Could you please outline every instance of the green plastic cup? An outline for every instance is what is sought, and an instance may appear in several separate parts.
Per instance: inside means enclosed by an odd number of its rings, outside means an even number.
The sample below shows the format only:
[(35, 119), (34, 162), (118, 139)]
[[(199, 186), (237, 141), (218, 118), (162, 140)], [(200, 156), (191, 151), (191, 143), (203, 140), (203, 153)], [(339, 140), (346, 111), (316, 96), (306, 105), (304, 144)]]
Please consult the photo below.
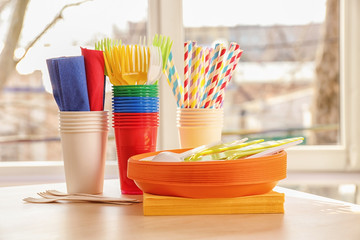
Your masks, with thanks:
[(112, 90), (114, 98), (115, 97), (158, 97), (158, 85), (124, 85), (120, 86), (113, 86), (113, 90)]

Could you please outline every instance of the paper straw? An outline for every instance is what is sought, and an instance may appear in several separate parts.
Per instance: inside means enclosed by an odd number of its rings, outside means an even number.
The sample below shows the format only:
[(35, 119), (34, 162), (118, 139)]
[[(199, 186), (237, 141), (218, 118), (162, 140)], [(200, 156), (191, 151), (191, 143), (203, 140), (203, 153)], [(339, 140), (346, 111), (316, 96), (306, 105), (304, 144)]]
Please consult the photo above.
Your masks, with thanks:
[(188, 90), (189, 86), (189, 65), (191, 61), (191, 57), (190, 55), (192, 46), (190, 41), (184, 43), (184, 106), (185, 108), (188, 107), (189, 103), (189, 94)]
[(204, 57), (204, 63), (203, 65), (204, 73), (202, 74), (201, 81), (199, 88), (199, 92), (198, 107), (200, 107), (202, 98), (205, 92), (205, 86), (207, 82), (208, 78), (208, 74), (210, 66), (211, 60), (214, 54), (214, 49), (210, 48), (206, 48), (205, 50)]
[(213, 56), (212, 56), (210, 64), (210, 67), (207, 74), (206, 75), (207, 77), (206, 82), (204, 88), (203, 95), (201, 100), (200, 107), (204, 108), (203, 107), (205, 103), (205, 101), (207, 97), (208, 92), (210, 88), (212, 77), (215, 70), (216, 64), (216, 60), (219, 54), (220, 48), (220, 44), (216, 44)]
[(240, 46), (239, 45), (235, 43), (231, 43), (229, 47), (228, 54), (225, 62), (224, 67), (221, 72), (220, 79), (218, 82), (217, 86), (211, 101), (210, 106), (212, 106), (214, 105), (217, 98), (220, 93), (221, 86), (226, 78), (229, 76), (234, 60), (235, 62), (236, 54), (234, 54)]
[(198, 90), (199, 82), (199, 78), (201, 71), (201, 65), (202, 51), (201, 47), (196, 47), (195, 59), (194, 70), (195, 73), (193, 79), (191, 87), (190, 85), (191, 90), (191, 94), (190, 105), (191, 108), (195, 108), (195, 107), (197, 103)]
[(225, 90), (232, 77), (233, 72), (234, 72), (242, 54), (243, 50), (239, 49), (238, 49), (235, 55), (236, 55), (235, 60), (229, 70), (227, 71), (231, 70), (230, 71), (227, 77), (222, 84), (219, 91), (220, 91), (219, 95), (217, 98), (215, 102), (215, 105), (217, 108), (222, 107), (224, 99)]
[(171, 88), (176, 101), (178, 107), (183, 107), (183, 92), (184, 90), (177, 71), (175, 67), (173, 59), (172, 53), (171, 50), (165, 68), (165, 73), (167, 77), (168, 83)]
[(226, 48), (221, 45), (220, 47), (219, 56), (216, 60), (216, 63), (214, 71), (209, 75), (210, 80), (211, 78), (211, 83), (207, 91), (207, 96), (204, 102), (202, 102), (202, 107), (207, 108), (211, 107), (210, 104), (215, 90), (217, 85), (220, 72), (222, 64), (226, 50)]
[(241, 57), (242, 50), (238, 49), (235, 53), (233, 57), (234, 60), (232, 62), (228, 70), (227, 71), (226, 76), (223, 82), (218, 91), (219, 93), (215, 101), (215, 107), (217, 108), (222, 107), (225, 95), (225, 90), (227, 86), (230, 81), (233, 70), (234, 69), (236, 68), (236, 59), (240, 59), (238, 58), (239, 54)]
[(200, 103), (201, 97), (203, 93), (202, 91), (205, 84), (205, 66), (204, 68), (205, 62), (205, 55), (206, 49), (201, 49), (201, 59), (199, 69), (199, 81), (198, 79), (199, 84), (197, 93), (196, 98), (196, 104), (195, 108), (199, 108), (200, 107)]
[(208, 51), (205, 57), (205, 66), (204, 64), (205, 72), (205, 79), (207, 79), (208, 74), (210, 66), (211, 60), (214, 54), (214, 49), (210, 48), (207, 48)]
[(195, 94), (196, 82), (195, 76), (196, 74), (196, 64), (198, 64), (198, 62), (196, 54), (196, 50), (197, 46), (196, 47), (196, 42), (192, 42), (192, 47), (191, 56), (192, 60), (191, 61), (191, 74), (189, 86), (188, 85), (189, 91), (189, 103), (188, 107), (191, 107), (193, 99), (195, 98)]

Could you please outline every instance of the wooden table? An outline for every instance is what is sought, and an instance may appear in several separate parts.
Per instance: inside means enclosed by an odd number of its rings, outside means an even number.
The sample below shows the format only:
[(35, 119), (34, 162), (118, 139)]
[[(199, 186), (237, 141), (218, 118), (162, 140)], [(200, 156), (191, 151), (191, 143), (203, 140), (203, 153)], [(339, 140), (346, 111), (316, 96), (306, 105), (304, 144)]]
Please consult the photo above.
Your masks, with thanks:
[[(173, 216), (143, 216), (141, 204), (122, 206), (106, 204), (76, 203), (62, 203), (40, 204), (23, 203), (22, 198), (31, 196), (35, 197), (37, 192), (53, 189), (65, 191), (65, 184), (36, 185), (0, 188), (0, 239), (8, 240), (17, 239), (59, 239), (63, 240), (80, 239), (172, 239), (251, 239), (262, 240), (269, 239), (273, 240), (286, 239), (326, 239), (347, 240), (360, 239), (360, 206), (287, 189), (278, 187), (275, 190), (286, 193), (285, 208), (285, 214), (259, 214), (225, 215)], [(119, 184), (118, 180), (106, 180), (104, 190), (104, 195), (111, 196), (120, 196)]]

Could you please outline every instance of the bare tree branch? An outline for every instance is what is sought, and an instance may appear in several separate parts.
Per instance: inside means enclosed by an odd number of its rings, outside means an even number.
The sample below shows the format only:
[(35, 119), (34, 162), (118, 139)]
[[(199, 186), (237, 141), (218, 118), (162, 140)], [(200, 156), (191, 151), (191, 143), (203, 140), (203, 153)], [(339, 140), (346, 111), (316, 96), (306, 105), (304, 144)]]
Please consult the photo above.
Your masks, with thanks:
[(80, 2), (68, 4), (64, 6), (63, 7), (54, 18), (32, 41), (25, 47), (25, 51), (23, 55), (17, 60), (15, 60), (15, 64), (17, 64), (25, 57), (32, 46), (46, 33), (49, 29), (55, 25), (57, 21), (63, 18), (62, 15), (64, 11), (65, 10), (70, 7), (78, 6), (86, 2), (93, 1), (91, 0), (85, 0)]
[(5, 7), (6, 7), (8, 3), (10, 3), (11, 0), (0, 0), (0, 12), (2, 12)]
[(1, 69), (0, 74), (0, 90), (2, 89), (14, 68), (14, 52), (18, 43), (20, 35), (23, 25), (24, 17), (29, 0), (23, 0), (15, 2), (14, 10), (11, 17), (9, 28), (7, 35), (6, 35), (4, 47), (0, 54), (0, 65)]

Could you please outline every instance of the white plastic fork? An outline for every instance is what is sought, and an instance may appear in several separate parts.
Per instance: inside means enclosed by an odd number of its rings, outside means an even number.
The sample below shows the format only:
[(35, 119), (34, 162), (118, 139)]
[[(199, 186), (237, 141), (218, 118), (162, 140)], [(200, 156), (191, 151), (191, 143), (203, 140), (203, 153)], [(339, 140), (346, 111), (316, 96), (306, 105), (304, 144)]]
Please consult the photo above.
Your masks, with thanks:
[(26, 197), (28, 198), (24, 198), (23, 201), (31, 203), (54, 203), (60, 201), (79, 202), (88, 202), (105, 203), (109, 204), (126, 205), (130, 205), (134, 202), (130, 202), (112, 201), (105, 201), (101, 199), (95, 200), (86, 200), (72, 199), (63, 197), (53, 198), (40, 198)]
[(123, 198), (103, 197), (95, 196), (84, 196), (74, 195), (60, 196), (56, 196), (49, 194), (45, 192), (41, 192), (37, 194), (46, 199), (55, 199), (59, 200), (76, 201), (81, 201), (100, 202), (115, 202), (128, 203), (132, 203), (141, 202), (140, 200)]
[(149, 85), (153, 84), (160, 78), (162, 71), (162, 61), (161, 52), (159, 47), (151, 46), (150, 47), (150, 59), (148, 72), (147, 79), (148, 79), (146, 84)]

